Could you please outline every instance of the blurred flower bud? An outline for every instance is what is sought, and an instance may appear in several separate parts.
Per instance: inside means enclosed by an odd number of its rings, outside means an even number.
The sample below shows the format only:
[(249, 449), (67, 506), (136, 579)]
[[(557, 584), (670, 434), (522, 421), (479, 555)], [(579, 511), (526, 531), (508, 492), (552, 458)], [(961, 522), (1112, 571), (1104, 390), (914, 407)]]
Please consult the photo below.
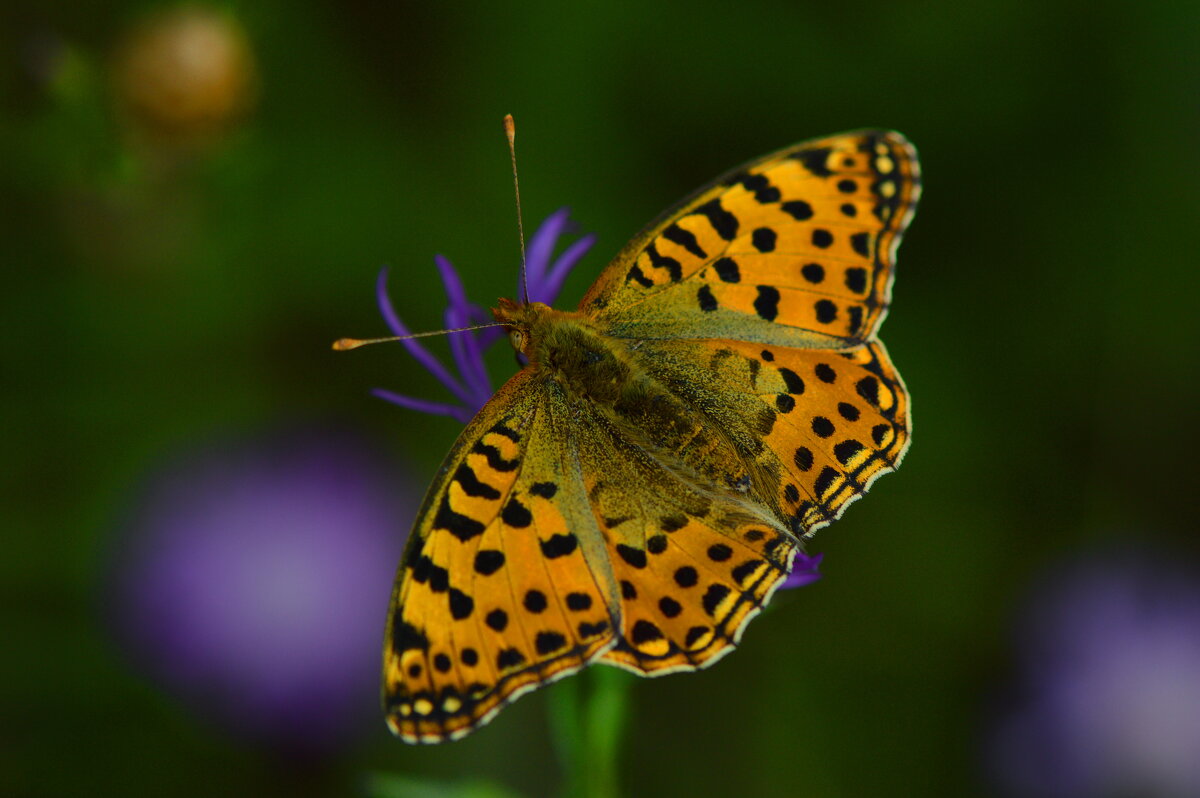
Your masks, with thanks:
[(131, 32), (120, 49), (115, 63), (114, 78), (119, 106), (138, 132), (158, 142), (188, 144), (209, 139), (223, 132), (240, 119), (253, 102), (256, 84), (253, 57), (246, 35), (232, 16), (199, 6), (185, 6), (151, 15)]

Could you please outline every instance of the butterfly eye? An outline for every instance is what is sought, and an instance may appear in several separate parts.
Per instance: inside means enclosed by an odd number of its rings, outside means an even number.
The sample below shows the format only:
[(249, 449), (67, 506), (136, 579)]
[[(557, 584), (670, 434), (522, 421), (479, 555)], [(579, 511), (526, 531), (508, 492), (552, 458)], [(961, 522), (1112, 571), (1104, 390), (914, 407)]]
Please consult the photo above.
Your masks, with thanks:
[(518, 352), (523, 351), (524, 343), (524, 333), (518, 329), (514, 329), (509, 332), (510, 341), (514, 349)]

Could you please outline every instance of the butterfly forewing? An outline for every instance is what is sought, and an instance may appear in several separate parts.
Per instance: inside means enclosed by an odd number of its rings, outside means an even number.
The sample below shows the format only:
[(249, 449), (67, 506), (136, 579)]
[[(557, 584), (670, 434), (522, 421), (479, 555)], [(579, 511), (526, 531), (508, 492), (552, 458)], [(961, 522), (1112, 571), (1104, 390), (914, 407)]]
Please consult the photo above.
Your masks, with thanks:
[(641, 234), (607, 268), (579, 306), (607, 323), (612, 335), (635, 338), (727, 337), (805, 347), (847, 347), (867, 339), (877, 328), (888, 306), (896, 246), (914, 210), (920, 189), (916, 152), (900, 134), (884, 131), (862, 131), (801, 144), (747, 164), (687, 200)]

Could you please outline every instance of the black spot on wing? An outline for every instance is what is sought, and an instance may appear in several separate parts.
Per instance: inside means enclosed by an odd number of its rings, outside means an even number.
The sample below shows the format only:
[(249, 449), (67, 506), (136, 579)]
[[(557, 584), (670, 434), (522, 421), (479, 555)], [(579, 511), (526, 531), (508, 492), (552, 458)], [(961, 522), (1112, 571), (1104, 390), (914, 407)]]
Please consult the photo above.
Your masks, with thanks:
[(540, 545), (543, 555), (549, 559), (554, 559), (568, 555), (575, 551), (578, 545), (578, 541), (575, 535), (571, 533), (556, 534), (547, 540), (541, 541)]
[(707, 555), (711, 560), (719, 562), (727, 560), (732, 556), (732, 550), (727, 544), (714, 544), (708, 548)]
[(828, 491), (840, 475), (838, 471), (830, 466), (826, 466), (821, 471), (814, 483), (814, 489), (818, 498), (823, 497)]
[(507, 613), (501, 609), (495, 609), (488, 613), (485, 618), (485, 622), (488, 627), (495, 631), (500, 632), (504, 631), (507, 627), (509, 619)]
[(501, 422), (492, 427), (488, 432), (503, 436), (515, 443), (520, 442), (520, 436), (517, 432)]
[(515, 497), (511, 497), (506, 504), (500, 516), (506, 525), (515, 528), (524, 528), (529, 526), (532, 522), (532, 514), (526, 506)]
[(802, 446), (796, 449), (793, 459), (794, 463), (801, 472), (807, 472), (813, 467), (814, 461), (814, 455), (812, 451), (806, 447)]
[(455, 588), (451, 588), (448, 593), (449, 601), (449, 606), (452, 616), (457, 620), (462, 620), (467, 618), (472, 614), (474, 607), (474, 601), (470, 596)]
[(825, 178), (833, 173), (828, 167), (828, 161), (832, 149), (828, 147), (801, 150), (791, 156), (802, 163), (807, 170), (814, 175)]
[(607, 631), (609, 627), (608, 622), (603, 619), (595, 623), (582, 622), (577, 626), (578, 634), (581, 639), (586, 639), (595, 637)]
[(851, 439), (847, 439), (835, 445), (834, 450), (835, 456), (842, 465), (847, 465), (851, 459), (865, 448), (863, 444), (856, 440)]
[(500, 498), (501, 494), (496, 488), (479, 480), (473, 469), (464, 462), (459, 467), (455, 473), (453, 479), (468, 496), (494, 500)]
[(636, 282), (646, 288), (650, 288), (654, 286), (653, 281), (646, 277), (639, 265), (634, 264), (630, 269), (626, 277), (627, 282), (632, 281)]
[(664, 636), (661, 630), (654, 624), (645, 620), (639, 620), (634, 625), (631, 631), (631, 640), (636, 645), (640, 645), (657, 640), (663, 639)]
[(716, 298), (712, 293), (711, 288), (707, 285), (702, 285), (697, 292), (697, 298), (699, 306), (702, 311), (709, 312), (715, 311), (718, 306)]
[(448, 493), (443, 496), (433, 523), (433, 528), (449, 530), (456, 538), (462, 541), (467, 541), (483, 533), (485, 527), (482, 523), (465, 515), (458, 513), (451, 508)]
[(740, 184), (748, 191), (754, 194), (755, 200), (762, 204), (779, 201), (781, 197), (779, 189), (772, 185), (765, 175), (742, 172), (730, 178), (726, 185)]
[(776, 287), (765, 285), (758, 285), (757, 290), (758, 294), (754, 302), (754, 306), (758, 315), (765, 320), (772, 321), (778, 316), (778, 306), (780, 298), (780, 293)]
[(836, 320), (837, 316), (837, 305), (828, 299), (821, 299), (815, 303), (814, 308), (817, 320), (821, 323), (828, 324)]
[(681, 246), (691, 254), (699, 258), (706, 259), (707, 255), (704, 249), (700, 247), (696, 236), (692, 233), (682, 228), (677, 224), (672, 224), (663, 230), (662, 237), (671, 242)]
[(859, 395), (873, 405), (878, 407), (879, 401), (879, 384), (876, 378), (868, 376), (861, 379), (856, 383), (856, 389)]
[(781, 209), (798, 221), (805, 221), (813, 217), (814, 212), (810, 204), (802, 200), (791, 200), (781, 204)]
[(723, 600), (730, 594), (731, 590), (725, 585), (718, 583), (714, 583), (709, 586), (702, 599), (702, 605), (707, 614), (712, 618)]
[(799, 395), (804, 394), (805, 388), (805, 384), (802, 378), (789, 368), (781, 367), (778, 371), (785, 384), (788, 394)]
[(851, 335), (855, 334), (861, 329), (863, 322), (863, 308), (858, 305), (853, 305), (848, 308), (849, 324), (849, 331)]
[(678, 282), (682, 277), (681, 263), (674, 258), (662, 255), (659, 253), (655, 244), (651, 243), (646, 247), (645, 251), (653, 267), (666, 270), (671, 281)]
[(716, 233), (724, 240), (731, 241), (736, 237), (739, 225), (737, 218), (731, 213), (723, 208), (718, 197), (696, 208), (694, 212), (707, 218)]
[(592, 597), (589, 594), (581, 592), (572, 592), (567, 595), (566, 599), (566, 603), (569, 609), (576, 612), (583, 611), (590, 609), (593, 603)]
[(504, 459), (499, 449), (494, 446), (483, 443), (482, 439), (475, 444), (472, 450), (474, 453), (484, 455), (490, 468), (502, 472), (510, 472), (516, 469), (519, 465), (519, 458), (508, 460)]
[(659, 599), (659, 608), (663, 615), (668, 618), (674, 618), (681, 614), (683, 607), (675, 599), (669, 596), (665, 596)]
[(867, 274), (865, 269), (856, 267), (846, 269), (845, 276), (845, 285), (852, 292), (860, 294), (865, 293), (867, 289)]
[(853, 250), (858, 254), (864, 257), (870, 257), (869, 244), (870, 234), (866, 232), (853, 233), (850, 239)]
[(545, 610), (548, 605), (547, 597), (543, 592), (535, 589), (532, 589), (526, 592), (523, 601), (524, 608), (528, 611), (535, 614), (539, 614)]
[(646, 567), (647, 563), (646, 551), (623, 544), (618, 544), (616, 548), (619, 555), (625, 562), (635, 568), (641, 569)]
[(665, 516), (660, 519), (660, 528), (665, 532), (670, 533), (682, 528), (687, 525), (688, 521), (687, 516), (680, 514), (672, 514), (674, 515)]
[(538, 654), (545, 656), (565, 647), (567, 642), (565, 637), (559, 633), (551, 631), (542, 631), (537, 634), (535, 641), (535, 647)]
[(675, 582), (681, 587), (686, 588), (694, 586), (698, 580), (698, 574), (695, 568), (691, 566), (682, 566), (675, 571), (674, 576)]
[(502, 551), (491, 549), (481, 549), (476, 552), (474, 564), (474, 570), (479, 574), (485, 576), (491, 575), (503, 567), (506, 558)]
[(760, 252), (766, 253), (773, 251), (776, 247), (777, 236), (774, 230), (766, 227), (761, 227), (754, 230), (752, 234), (752, 245)]
[(521, 665), (527, 660), (524, 656), (517, 648), (508, 648), (503, 650), (498, 654), (496, 662), (498, 670), (503, 670)]
[(737, 283), (741, 280), (740, 271), (737, 262), (733, 259), (729, 257), (723, 257), (713, 262), (713, 267), (719, 277), (723, 282), (730, 283)]
[(398, 654), (412, 649), (427, 650), (430, 645), (429, 640), (422, 631), (401, 619), (400, 613), (396, 613), (394, 617), (391, 638), (392, 650)]

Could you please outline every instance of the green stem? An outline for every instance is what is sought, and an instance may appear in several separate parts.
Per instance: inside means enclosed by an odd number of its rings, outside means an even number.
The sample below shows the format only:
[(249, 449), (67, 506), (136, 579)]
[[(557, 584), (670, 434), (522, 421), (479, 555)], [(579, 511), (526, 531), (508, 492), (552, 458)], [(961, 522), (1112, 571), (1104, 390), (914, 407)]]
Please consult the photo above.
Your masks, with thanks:
[(629, 691), (634, 677), (614, 668), (600, 666), (591, 668), (555, 686), (550, 695), (550, 724), (564, 774), (563, 798), (616, 798), (620, 793), (619, 762), (622, 737), (626, 725)]

